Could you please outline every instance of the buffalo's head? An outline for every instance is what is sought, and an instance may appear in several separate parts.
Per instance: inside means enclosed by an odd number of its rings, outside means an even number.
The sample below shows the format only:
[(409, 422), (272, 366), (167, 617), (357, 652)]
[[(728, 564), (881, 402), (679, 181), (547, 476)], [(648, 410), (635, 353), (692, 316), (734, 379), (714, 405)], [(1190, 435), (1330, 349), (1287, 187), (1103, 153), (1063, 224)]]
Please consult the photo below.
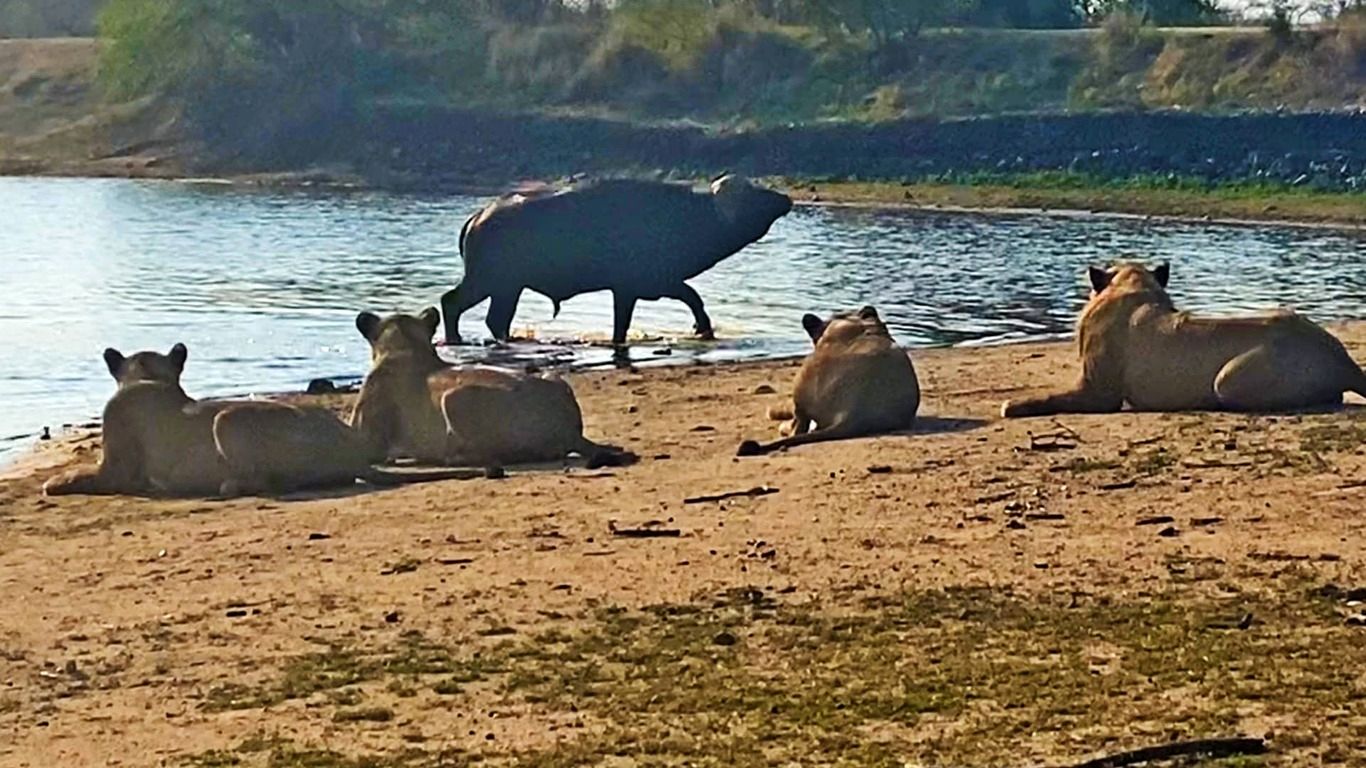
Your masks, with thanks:
[(440, 313), (433, 307), (429, 307), (418, 315), (396, 314), (382, 318), (370, 312), (360, 312), (356, 319), (356, 327), (372, 347), (372, 361), (391, 354), (411, 354), (417, 356), (437, 356), (432, 339), (440, 322)]
[(747, 229), (757, 229), (760, 237), (773, 222), (790, 212), (792, 205), (791, 199), (785, 194), (759, 186), (742, 175), (726, 174), (711, 181), (710, 190), (716, 207), (722, 218), (729, 223)]
[(126, 356), (114, 348), (108, 348), (102, 353), (108, 369), (120, 387), (140, 382), (155, 382), (178, 385), (187, 357), (187, 349), (184, 344), (176, 343), (168, 354), (151, 351), (145, 351)]

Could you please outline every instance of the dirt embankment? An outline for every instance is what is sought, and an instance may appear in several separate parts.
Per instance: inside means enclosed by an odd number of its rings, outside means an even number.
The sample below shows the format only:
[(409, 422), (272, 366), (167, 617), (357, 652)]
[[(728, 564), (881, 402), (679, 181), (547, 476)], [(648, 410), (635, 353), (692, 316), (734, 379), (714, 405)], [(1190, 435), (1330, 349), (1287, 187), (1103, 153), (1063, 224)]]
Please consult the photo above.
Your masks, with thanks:
[(0, 40), (0, 175), (52, 174), (99, 176), (179, 176), (184, 170), (176, 158), (184, 149), (173, 112), (148, 101), (114, 104), (106, 103), (95, 80), (98, 42), (87, 38)]
[[(164, 765), (598, 765), (610, 754), (621, 763), (1065, 765), (1091, 755), (1181, 738), (1270, 734), (1270, 765), (1366, 765), (1366, 628), (1347, 623), (1366, 597), (1366, 405), (1309, 415), (1125, 414), (1000, 421), (1000, 400), (1069, 384), (1076, 368), (1069, 344), (918, 351), (925, 417), (916, 433), (814, 446), (764, 458), (734, 458), (740, 439), (775, 434), (764, 410), (788, 396), (796, 363), (681, 367), (573, 375), (592, 437), (623, 442), (644, 458), (635, 468), (513, 472), (506, 478), (288, 499), (169, 501), (123, 498), (40, 498), (39, 483), (63, 465), (95, 459), (97, 439), (84, 436), (47, 445), (0, 482), (0, 583), (7, 598), (0, 657), (0, 765)], [(1334, 327), (1358, 360), (1366, 360), (1366, 324)]]

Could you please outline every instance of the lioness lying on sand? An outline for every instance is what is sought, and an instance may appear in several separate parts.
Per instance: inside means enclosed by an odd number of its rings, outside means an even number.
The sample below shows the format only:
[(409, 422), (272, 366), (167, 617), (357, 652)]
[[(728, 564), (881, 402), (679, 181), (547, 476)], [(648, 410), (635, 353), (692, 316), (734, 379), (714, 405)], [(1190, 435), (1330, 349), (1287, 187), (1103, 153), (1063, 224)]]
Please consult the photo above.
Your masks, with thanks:
[(372, 347), (372, 367), (363, 384), (352, 415), (351, 425), (372, 445), (389, 457), (410, 457), (429, 464), (487, 466), (560, 460), (575, 452), (594, 467), (630, 463), (636, 457), (614, 446), (596, 444), (583, 436), (582, 414), (570, 385), (557, 377), (542, 377), (483, 366), (452, 367), (440, 359), (431, 340), (441, 320), (436, 308), (429, 308), (417, 316), (398, 314), (383, 318), (365, 311), (357, 317), (356, 326)]
[(97, 469), (79, 468), (47, 481), (44, 494), (155, 494), (200, 496), (217, 495), (228, 496), (262, 492), (283, 493), (304, 489), (351, 484), (358, 478), (380, 485), (470, 476), (474, 473), (394, 474), (371, 468), (370, 452), (358, 435), (328, 410), (261, 401), (195, 401), (181, 389), (180, 378), (187, 356), (186, 346), (177, 343), (168, 354), (146, 351), (126, 357), (113, 348), (104, 350), (105, 363), (119, 386), (103, 412), (102, 455)]
[[(809, 313), (801, 320), (815, 347), (802, 366), (796, 379), (790, 436), (765, 445), (749, 440), (740, 445), (738, 455), (755, 455), (799, 445), (906, 429), (913, 426), (920, 400), (918, 380), (908, 352), (897, 345), (873, 307), (867, 305), (857, 312), (835, 313), (827, 322)], [(769, 416), (787, 419), (787, 414), (774, 411)], [(813, 420), (817, 428), (810, 432)]]
[(1199, 318), (1176, 310), (1165, 289), (1170, 269), (1164, 264), (1150, 271), (1140, 264), (1124, 263), (1105, 269), (1092, 267), (1088, 272), (1094, 293), (1079, 317), (1077, 331), (1082, 367), (1080, 379), (1073, 389), (1046, 397), (1006, 401), (1001, 412), (1006, 418), (1073, 412), (1114, 412), (1127, 402), (1136, 410), (1162, 411), (1195, 410), (1272, 411), (1340, 404), (1345, 390), (1366, 395), (1366, 376), (1336, 338), (1304, 317), (1289, 311), (1239, 318)]

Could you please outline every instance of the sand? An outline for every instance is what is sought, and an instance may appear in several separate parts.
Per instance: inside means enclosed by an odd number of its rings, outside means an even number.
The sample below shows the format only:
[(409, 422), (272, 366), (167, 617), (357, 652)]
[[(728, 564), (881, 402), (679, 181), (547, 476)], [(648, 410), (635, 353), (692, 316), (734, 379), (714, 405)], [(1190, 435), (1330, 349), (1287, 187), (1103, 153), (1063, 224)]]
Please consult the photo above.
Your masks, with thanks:
[[(184, 500), (39, 496), (40, 482), (64, 466), (97, 457), (97, 437), (78, 433), (43, 444), (0, 478), (0, 766), (162, 765), (765, 764), (1054, 764), (1179, 737), (1272, 734), (1271, 764), (1366, 763), (1366, 630), (1345, 621), (1359, 606), (1323, 585), (1366, 586), (1366, 410), (1354, 396), (1342, 411), (1298, 415), (1124, 414), (999, 421), (1001, 399), (1065, 385), (1076, 375), (1070, 344), (918, 350), (924, 418), (915, 433), (823, 444), (763, 458), (735, 458), (740, 440), (777, 434), (764, 410), (788, 399), (797, 361), (574, 374), (590, 437), (625, 444), (643, 457), (634, 468), (513, 470), (505, 477), (284, 499)], [(1366, 324), (1332, 326), (1358, 360), (1366, 360)], [(613, 528), (676, 528), (678, 537), (614, 537)], [(762, 487), (772, 492), (698, 504), (686, 498)], [(1167, 637), (1170, 655), (1150, 656)]]

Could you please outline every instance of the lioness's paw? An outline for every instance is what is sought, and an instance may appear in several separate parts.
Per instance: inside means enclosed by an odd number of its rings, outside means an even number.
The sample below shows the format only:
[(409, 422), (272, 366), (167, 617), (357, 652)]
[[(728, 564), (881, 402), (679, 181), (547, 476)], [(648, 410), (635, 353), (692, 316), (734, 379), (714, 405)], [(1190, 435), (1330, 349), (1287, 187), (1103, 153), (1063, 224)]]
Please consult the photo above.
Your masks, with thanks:
[(761, 445), (756, 440), (745, 440), (738, 447), (736, 455), (741, 457), (761, 455), (763, 453)]

